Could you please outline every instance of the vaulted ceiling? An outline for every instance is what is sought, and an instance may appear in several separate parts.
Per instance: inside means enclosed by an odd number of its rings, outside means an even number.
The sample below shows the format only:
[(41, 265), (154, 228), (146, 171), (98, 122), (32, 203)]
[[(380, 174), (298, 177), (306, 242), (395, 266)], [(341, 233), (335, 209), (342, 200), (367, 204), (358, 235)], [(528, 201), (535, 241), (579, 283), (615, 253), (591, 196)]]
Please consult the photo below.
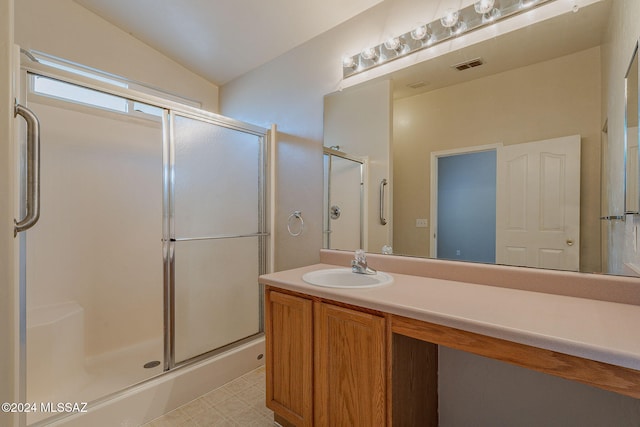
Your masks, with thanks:
[(75, 0), (81, 5), (215, 84), (222, 85), (271, 60), (377, 4), (383, 0), (271, 0), (267, 1), (243, 0)]

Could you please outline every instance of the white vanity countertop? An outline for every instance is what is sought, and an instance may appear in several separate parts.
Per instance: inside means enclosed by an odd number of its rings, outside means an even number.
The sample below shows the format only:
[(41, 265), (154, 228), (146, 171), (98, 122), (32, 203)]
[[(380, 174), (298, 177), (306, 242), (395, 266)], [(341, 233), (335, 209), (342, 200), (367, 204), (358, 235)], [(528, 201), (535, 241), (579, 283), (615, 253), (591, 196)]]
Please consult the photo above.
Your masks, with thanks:
[(327, 288), (308, 284), (302, 281), (302, 274), (315, 270), (339, 267), (327, 264), (318, 264), (310, 266), (260, 276), (260, 283), (280, 288), (372, 309), (558, 352), (633, 369), (640, 371), (640, 306), (497, 287), (392, 273), (394, 280), (392, 284), (374, 288), (359, 289)]

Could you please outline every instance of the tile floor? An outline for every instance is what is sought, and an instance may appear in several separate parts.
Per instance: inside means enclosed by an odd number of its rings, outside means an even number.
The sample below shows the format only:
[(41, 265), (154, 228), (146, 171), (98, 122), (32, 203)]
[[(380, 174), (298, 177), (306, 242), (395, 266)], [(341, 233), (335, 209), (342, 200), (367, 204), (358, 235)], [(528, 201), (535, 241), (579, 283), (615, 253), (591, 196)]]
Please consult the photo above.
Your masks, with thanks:
[(246, 374), (241, 377), (186, 404), (143, 426), (146, 427), (180, 427), (184, 426), (207, 427), (229, 427), (233, 426), (250, 427), (261, 427), (274, 426), (273, 417), (273, 412), (265, 407), (265, 371), (264, 366)]

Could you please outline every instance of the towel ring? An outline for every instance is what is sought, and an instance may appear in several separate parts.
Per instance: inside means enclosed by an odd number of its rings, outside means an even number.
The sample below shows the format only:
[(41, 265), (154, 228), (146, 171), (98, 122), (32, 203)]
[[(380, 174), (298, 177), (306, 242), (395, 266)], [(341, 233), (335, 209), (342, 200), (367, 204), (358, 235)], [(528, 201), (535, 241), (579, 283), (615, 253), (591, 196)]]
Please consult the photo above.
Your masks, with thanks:
[[(304, 228), (304, 220), (303, 220), (301, 211), (294, 211), (288, 218), (287, 225), (287, 229), (290, 235), (294, 237), (300, 236), (303, 232)], [(295, 219), (298, 219), (300, 222), (299, 230), (298, 231), (294, 233), (291, 228), (292, 224)]]

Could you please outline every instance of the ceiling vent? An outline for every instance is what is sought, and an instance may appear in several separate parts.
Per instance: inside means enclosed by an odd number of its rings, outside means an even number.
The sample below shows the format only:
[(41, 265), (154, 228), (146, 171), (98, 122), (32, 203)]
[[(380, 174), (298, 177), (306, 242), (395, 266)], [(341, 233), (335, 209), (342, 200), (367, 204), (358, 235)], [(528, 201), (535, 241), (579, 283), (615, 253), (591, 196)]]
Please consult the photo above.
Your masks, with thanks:
[(451, 67), (456, 69), (460, 71), (472, 68), (477, 67), (484, 64), (482, 58), (476, 58), (471, 60), (452, 65)]
[(427, 86), (428, 83), (427, 83), (423, 81), (420, 81), (412, 83), (405, 85), (408, 87), (412, 89), (416, 89)]

